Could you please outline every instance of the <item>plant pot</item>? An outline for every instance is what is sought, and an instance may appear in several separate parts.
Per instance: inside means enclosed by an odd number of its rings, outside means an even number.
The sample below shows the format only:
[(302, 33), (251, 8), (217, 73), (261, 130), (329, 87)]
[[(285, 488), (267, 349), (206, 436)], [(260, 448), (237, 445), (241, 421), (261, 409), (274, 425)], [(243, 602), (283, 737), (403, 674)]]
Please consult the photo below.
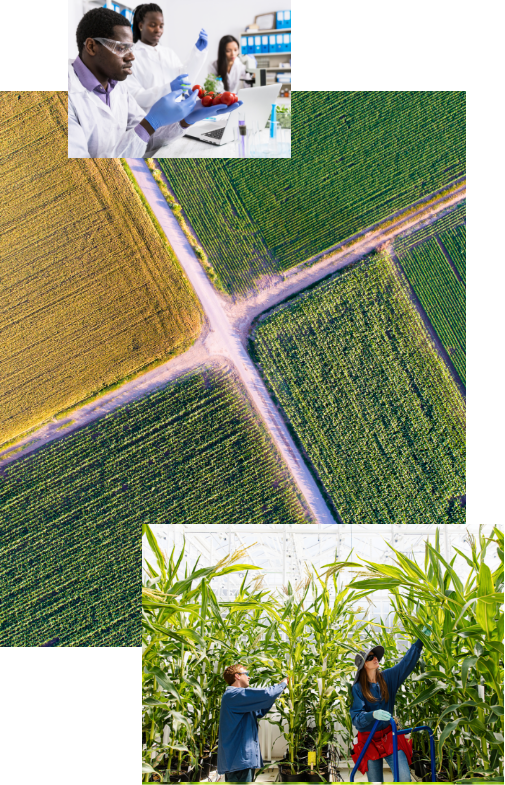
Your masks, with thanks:
[(195, 776), (197, 773), (194, 768), (190, 770), (182, 771), (178, 773), (172, 773), (170, 776), (170, 782), (195, 782)]
[(199, 764), (198, 771), (197, 771), (199, 779), (200, 780), (207, 778), (210, 772), (212, 767), (211, 762), (211, 758), (210, 754), (201, 758)]

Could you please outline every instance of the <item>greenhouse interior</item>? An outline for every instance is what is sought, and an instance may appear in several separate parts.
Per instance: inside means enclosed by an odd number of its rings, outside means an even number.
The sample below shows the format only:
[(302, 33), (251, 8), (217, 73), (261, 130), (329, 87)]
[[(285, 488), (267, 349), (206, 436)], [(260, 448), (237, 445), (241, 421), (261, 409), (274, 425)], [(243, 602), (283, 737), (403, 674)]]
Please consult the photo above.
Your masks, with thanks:
[[(143, 703), (142, 782), (225, 782), (243, 773), (230, 763), (229, 738), (240, 748), (242, 736), (229, 727), (231, 715), (244, 724), (246, 714), (230, 714), (225, 707), (240, 694), (270, 702), (255, 714), (253, 733), (261, 754), (250, 777), (261, 782), (401, 781), (446, 782), (503, 782), (503, 528), (491, 525), (180, 525), (143, 525)], [(376, 672), (382, 698), (384, 684), (395, 687), (390, 712), (371, 712), (363, 702)], [(232, 683), (222, 675), (231, 666)], [(378, 763), (383, 772), (371, 779)]]

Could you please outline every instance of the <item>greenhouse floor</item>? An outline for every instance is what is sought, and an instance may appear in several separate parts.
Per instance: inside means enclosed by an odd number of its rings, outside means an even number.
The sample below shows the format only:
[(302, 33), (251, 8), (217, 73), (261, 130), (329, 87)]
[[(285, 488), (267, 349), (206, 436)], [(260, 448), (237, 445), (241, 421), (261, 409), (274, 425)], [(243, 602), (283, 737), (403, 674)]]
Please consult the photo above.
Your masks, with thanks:
[[(255, 781), (262, 782), (275, 782), (278, 775), (278, 768), (274, 765), (264, 771), (262, 774), (258, 775)], [(349, 782), (350, 771), (347, 767), (340, 766), (339, 772), (341, 777), (344, 782)], [(394, 782), (393, 774), (389, 768), (385, 765), (384, 770), (384, 782)], [(220, 776), (215, 773), (209, 778), (201, 782), (224, 782), (224, 775)], [(358, 772), (355, 778), (355, 782), (366, 782), (367, 780), (366, 776)], [(415, 781), (415, 775), (411, 772), (412, 779)]]

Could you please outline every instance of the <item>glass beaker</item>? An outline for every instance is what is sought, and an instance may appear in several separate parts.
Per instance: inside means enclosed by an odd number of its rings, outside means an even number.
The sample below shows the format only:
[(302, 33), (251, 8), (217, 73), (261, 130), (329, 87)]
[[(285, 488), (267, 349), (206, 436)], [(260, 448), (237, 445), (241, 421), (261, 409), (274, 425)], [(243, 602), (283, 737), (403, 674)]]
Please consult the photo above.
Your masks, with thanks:
[(280, 127), (277, 132), (277, 157), (287, 158), (291, 157), (291, 128), (284, 128)]
[(262, 134), (260, 149), (260, 157), (278, 157), (278, 141), (279, 125), (278, 121), (268, 120), (265, 128)]

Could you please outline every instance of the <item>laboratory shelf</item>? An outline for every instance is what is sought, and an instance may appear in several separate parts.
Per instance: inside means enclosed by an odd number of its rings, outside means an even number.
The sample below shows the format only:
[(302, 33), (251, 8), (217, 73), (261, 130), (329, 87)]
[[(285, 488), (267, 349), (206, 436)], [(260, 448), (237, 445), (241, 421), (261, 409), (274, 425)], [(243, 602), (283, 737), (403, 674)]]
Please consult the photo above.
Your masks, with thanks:
[(263, 30), (255, 30), (244, 32), (240, 34), (245, 36), (249, 35), (253, 35), (273, 33), (278, 33), (291, 32), (291, 28), (275, 28), (277, 29)]

